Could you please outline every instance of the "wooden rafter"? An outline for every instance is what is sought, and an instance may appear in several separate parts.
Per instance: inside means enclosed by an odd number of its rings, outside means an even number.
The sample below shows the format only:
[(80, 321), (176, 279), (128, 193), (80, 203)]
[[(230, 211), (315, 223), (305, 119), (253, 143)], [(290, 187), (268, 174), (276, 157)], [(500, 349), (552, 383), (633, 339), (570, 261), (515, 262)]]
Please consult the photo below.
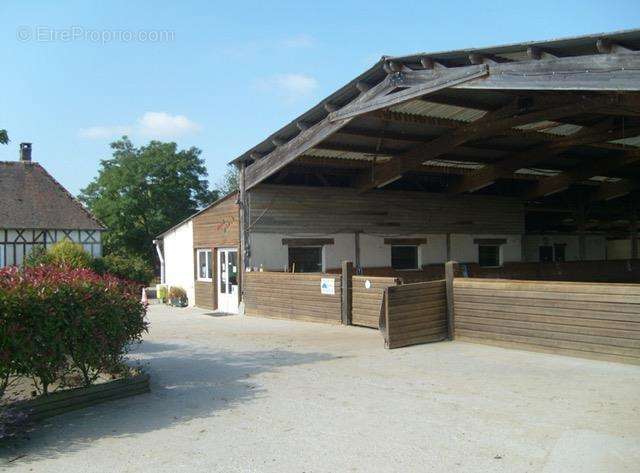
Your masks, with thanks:
[(452, 87), (458, 89), (539, 90), (552, 91), (567, 90), (576, 91), (580, 90), (599, 91), (640, 91), (640, 52), (629, 51), (624, 53), (591, 55), (490, 64), (489, 69), (489, 74), (482, 78), (458, 84)]
[(562, 97), (553, 99), (540, 97), (533, 98), (529, 100), (516, 99), (500, 109), (487, 113), (481, 118), (444, 134), (430, 142), (418, 145), (407, 151), (397, 155), (391, 160), (383, 164), (376, 170), (374, 179), (369, 176), (363, 176), (359, 185), (360, 190), (366, 190), (381, 186), (398, 178), (406, 171), (425, 161), (429, 160), (450, 152), (463, 143), (495, 135), (507, 129), (543, 120), (552, 120), (563, 117), (570, 116), (590, 111), (616, 102), (616, 98), (608, 96), (597, 96), (595, 97)]
[(544, 159), (560, 154), (569, 147), (613, 140), (625, 137), (627, 132), (633, 137), (633, 132), (640, 133), (640, 128), (631, 129), (626, 131), (622, 128), (615, 128), (612, 120), (607, 120), (599, 125), (592, 127), (585, 127), (576, 134), (561, 138), (514, 154), (504, 160), (484, 167), (472, 176), (467, 176), (458, 183), (450, 188), (450, 192), (454, 194), (478, 190), (492, 184), (500, 178), (507, 178), (519, 169), (534, 165)]
[(624, 196), (639, 188), (640, 188), (640, 181), (635, 179), (622, 179), (615, 182), (607, 182), (602, 184), (591, 196), (591, 201), (607, 201)]
[(631, 150), (620, 156), (594, 159), (572, 170), (561, 173), (556, 176), (546, 178), (541, 180), (531, 189), (526, 192), (524, 197), (528, 200), (550, 195), (565, 190), (571, 185), (585, 180), (595, 176), (607, 175), (611, 170), (621, 167), (640, 161), (640, 150)]
[(469, 81), (487, 75), (487, 65), (475, 65), (467, 67), (459, 68), (430, 69), (432, 70), (398, 72), (388, 77), (391, 86), (379, 91), (375, 96), (371, 96), (368, 100), (349, 104), (339, 110), (331, 113), (330, 117), (331, 121), (341, 120), (388, 107), (403, 102)]

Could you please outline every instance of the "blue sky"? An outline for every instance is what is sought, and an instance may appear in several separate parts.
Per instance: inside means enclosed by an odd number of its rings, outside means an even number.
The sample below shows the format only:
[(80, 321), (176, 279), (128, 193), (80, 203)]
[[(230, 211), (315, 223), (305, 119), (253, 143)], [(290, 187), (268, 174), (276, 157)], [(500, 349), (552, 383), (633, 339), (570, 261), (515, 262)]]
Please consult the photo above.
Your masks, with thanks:
[(110, 157), (109, 142), (126, 132), (139, 145), (154, 139), (177, 141), (181, 147), (197, 146), (202, 149), (212, 182), (223, 174), (226, 163), (372, 65), (383, 54), (396, 55), (422, 51), (435, 51), (552, 38), (640, 27), (640, 4), (636, 1), (491, 1), (377, 2), (367, 1), (280, 2), (130, 1), (1, 1), (0, 6), (0, 128), (8, 129), (12, 143), (0, 147), (0, 160), (16, 160), (19, 141), (34, 142), (34, 157), (74, 194), (96, 175), (100, 159)]

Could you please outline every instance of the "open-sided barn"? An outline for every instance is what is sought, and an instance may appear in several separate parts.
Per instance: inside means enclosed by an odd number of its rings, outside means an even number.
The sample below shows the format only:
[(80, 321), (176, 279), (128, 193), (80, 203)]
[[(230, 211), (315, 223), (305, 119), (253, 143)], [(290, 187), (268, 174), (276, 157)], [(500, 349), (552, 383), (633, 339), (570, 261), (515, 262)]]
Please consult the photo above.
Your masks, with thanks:
[[(525, 279), (625, 282), (638, 281), (637, 190), (640, 186), (640, 30), (538, 42), (385, 58), (233, 161), (241, 173), (238, 199), (241, 297), (247, 314), (307, 319), (379, 327), (386, 331), (387, 346), (399, 346), (411, 340), (428, 340), (453, 334), (453, 284), (427, 281), (444, 278), (444, 262), (454, 260), (462, 264), (455, 269), (457, 275)], [(550, 293), (531, 304), (540, 308), (569, 292), (584, 305), (590, 300), (621, 301), (619, 294), (635, 294), (635, 288), (616, 289), (613, 296), (598, 286), (517, 286), (527, 294)], [(556, 333), (547, 326), (532, 337), (580, 351), (598, 338), (579, 333), (557, 342)], [(486, 298), (490, 287), (470, 284), (457, 286), (475, 300)], [(480, 326), (498, 326), (503, 338), (532, 329), (531, 325), (509, 328), (481, 321)], [(606, 353), (624, 356), (638, 352), (624, 341)], [(405, 330), (395, 342), (389, 324), (395, 316)], [(628, 254), (610, 243), (627, 239)], [(466, 333), (474, 332), (476, 324), (467, 313)], [(398, 288), (397, 282), (420, 282), (421, 286)]]

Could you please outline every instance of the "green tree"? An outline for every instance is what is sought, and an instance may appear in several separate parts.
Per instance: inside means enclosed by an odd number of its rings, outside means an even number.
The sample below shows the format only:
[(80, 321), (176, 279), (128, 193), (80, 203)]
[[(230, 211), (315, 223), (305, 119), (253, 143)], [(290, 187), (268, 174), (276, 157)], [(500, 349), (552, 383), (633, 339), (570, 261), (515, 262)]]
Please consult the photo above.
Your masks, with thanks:
[(9, 140), (7, 131), (4, 129), (0, 129), (0, 144), (8, 144)]
[(102, 161), (98, 176), (85, 188), (81, 190), (80, 198), (108, 228), (103, 241), (105, 253), (127, 253), (141, 256), (150, 261), (156, 259), (152, 241), (155, 236), (186, 218), (217, 198), (216, 192), (208, 191), (207, 174), (200, 150), (194, 147), (179, 151), (176, 144), (151, 141), (147, 146), (135, 147), (126, 136), (111, 144), (113, 158)]
[(238, 190), (239, 188), (239, 173), (237, 167), (233, 165), (228, 165), (227, 169), (224, 175), (220, 181), (216, 184), (216, 188), (220, 195), (220, 197), (227, 195)]

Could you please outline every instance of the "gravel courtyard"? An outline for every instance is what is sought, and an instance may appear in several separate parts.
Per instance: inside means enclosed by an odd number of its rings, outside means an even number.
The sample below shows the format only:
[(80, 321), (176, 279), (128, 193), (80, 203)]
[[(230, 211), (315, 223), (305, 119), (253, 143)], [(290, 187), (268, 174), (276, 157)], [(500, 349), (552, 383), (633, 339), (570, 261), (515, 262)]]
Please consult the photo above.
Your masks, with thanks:
[(133, 357), (145, 365), (152, 378), (152, 393), (105, 404), (49, 420), (26, 440), (0, 447), (0, 467), (8, 471), (61, 472), (421, 472), (425, 471), (584, 472), (640, 471), (640, 367), (490, 347), (461, 342), (446, 342), (385, 351), (381, 337), (375, 330), (234, 316), (214, 316), (202, 310), (150, 306), (151, 331)]

